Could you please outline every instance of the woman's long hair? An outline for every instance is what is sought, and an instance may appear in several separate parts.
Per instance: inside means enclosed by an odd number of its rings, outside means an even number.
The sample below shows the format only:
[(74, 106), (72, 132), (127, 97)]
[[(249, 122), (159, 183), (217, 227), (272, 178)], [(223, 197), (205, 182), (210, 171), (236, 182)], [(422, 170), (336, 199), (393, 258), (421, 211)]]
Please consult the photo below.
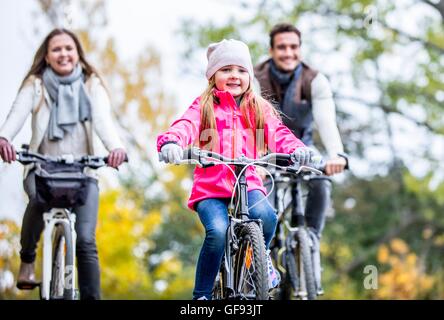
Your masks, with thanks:
[[(266, 146), (264, 142), (265, 117), (265, 111), (270, 111), (275, 116), (279, 117), (272, 106), (263, 98), (254, 93), (251, 78), (250, 83), (240, 102), (240, 107), (242, 115), (247, 124), (247, 127), (253, 131), (257, 152), (266, 152)], [(199, 139), (198, 144), (200, 148), (211, 150), (218, 148), (219, 140), (217, 133), (217, 129), (214, 108), (214, 102), (219, 103), (214, 95), (214, 91), (216, 87), (215, 82), (215, 76), (210, 78), (208, 86), (201, 96), (200, 102), (201, 110), (201, 121), (199, 133)], [(209, 132), (213, 133), (209, 135), (210, 139), (207, 141), (201, 137), (202, 133)]]
[(103, 82), (97, 71), (87, 60), (82, 46), (78, 37), (73, 32), (63, 28), (58, 28), (51, 31), (46, 37), (38, 49), (34, 57), (32, 65), (30, 69), (27, 73), (22, 82), (21, 87), (22, 88), (26, 82), (31, 76), (35, 76), (41, 78), (47, 66), (46, 57), (48, 53), (48, 49), (50, 40), (54, 37), (62, 34), (66, 34), (71, 37), (75, 44), (79, 57), (79, 62), (81, 65), (86, 79), (88, 79), (92, 74), (96, 74), (102, 82)]

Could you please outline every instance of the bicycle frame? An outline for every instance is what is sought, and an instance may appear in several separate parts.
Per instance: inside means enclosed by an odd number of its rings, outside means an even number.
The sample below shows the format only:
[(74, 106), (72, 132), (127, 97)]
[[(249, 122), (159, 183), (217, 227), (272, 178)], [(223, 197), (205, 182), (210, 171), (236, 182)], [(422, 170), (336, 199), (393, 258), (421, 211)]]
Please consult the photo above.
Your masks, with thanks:
[(50, 211), (43, 214), (44, 225), (45, 225), (43, 233), (43, 265), (41, 291), (41, 298), (45, 300), (50, 300), (50, 286), (52, 278), (53, 244), (53, 234), (56, 224), (65, 224), (70, 228), (71, 232), (73, 247), (73, 254), (74, 268), (67, 268), (64, 271), (65, 277), (64, 281), (69, 281), (69, 283), (64, 282), (66, 287), (74, 289), (73, 291), (76, 292), (75, 251), (76, 238), (75, 225), (76, 217), (74, 213), (67, 209), (57, 208), (52, 208)]
[[(285, 275), (289, 272), (291, 283), (295, 292), (295, 296), (303, 299), (307, 299), (307, 290), (305, 281), (299, 283), (300, 279), (296, 277), (295, 270), (288, 270), (289, 266), (284, 260), (284, 254), (287, 259), (288, 256), (295, 260), (294, 249), (297, 245), (298, 233), (302, 232), (301, 228), (305, 228), (305, 208), (303, 203), (302, 184), (305, 175), (299, 175), (288, 177), (278, 175), (277, 179), (279, 185), (275, 193), (275, 201), (278, 205), (278, 212), (279, 216), (278, 221), (277, 234), (274, 241), (274, 248), (278, 250), (275, 258), (278, 270)], [(306, 229), (307, 238), (309, 247), (312, 254), (310, 258), (314, 273), (315, 282), (317, 289), (321, 288), (320, 269), (319, 243), (317, 238), (310, 230)], [(287, 204), (283, 203), (288, 190), (291, 196), (291, 201)], [(303, 270), (300, 259), (299, 262), (299, 270)], [(287, 218), (290, 212), (290, 219)]]
[[(76, 282), (76, 265), (75, 261), (76, 255), (76, 242), (77, 236), (75, 231), (76, 215), (70, 208), (52, 208), (43, 214), (44, 225), (43, 236), (43, 259), (42, 282), (40, 285), (40, 298), (47, 300), (53, 298), (51, 295), (52, 279), (57, 284), (55, 280), (62, 281), (64, 290), (63, 297), (69, 299), (74, 299), (77, 297)], [(47, 156), (29, 151), (27, 145), (22, 145), (23, 151), (17, 152), (19, 162), (25, 165), (37, 163), (38, 164), (48, 162), (58, 163), (68, 165), (80, 165), (82, 171), (87, 167), (93, 169), (97, 169), (106, 165), (108, 161), (108, 157), (84, 156), (76, 159), (71, 155), (64, 155), (56, 157)], [(64, 237), (69, 241), (61, 242), (64, 246), (61, 250), (59, 245), (56, 249), (65, 251), (61, 254), (71, 253), (68, 257), (69, 261), (69, 265), (64, 267), (59, 278), (53, 279), (53, 263), (54, 257), (58, 257), (58, 255), (53, 256), (53, 247), (55, 235), (58, 235), (54, 231), (58, 225), (62, 225), (64, 230)], [(66, 257), (62, 255), (61, 258), (64, 266)], [(124, 159), (127, 163), (128, 158)]]
[[(275, 194), (275, 201), (278, 205), (278, 218), (277, 235), (274, 240), (278, 249), (277, 264), (278, 270), (284, 274), (287, 273), (287, 269), (283, 264), (283, 255), (289, 249), (288, 247), (294, 238), (297, 231), (305, 225), (304, 217), (305, 217), (303, 204), (302, 193), (300, 182), (301, 178), (299, 177), (283, 177), (283, 179), (277, 179), (279, 184), (286, 184), (287, 187), (277, 187)], [(286, 188), (290, 187), (291, 200), (289, 204), (285, 207), (284, 200)], [(287, 220), (288, 210), (290, 210), (290, 222)]]
[(236, 165), (236, 169), (235, 171), (236, 175), (239, 179), (239, 190), (236, 194), (239, 199), (240, 205), (237, 211), (233, 208), (229, 208), (229, 225), (226, 236), (225, 249), (222, 265), (224, 266), (223, 271), (223, 275), (226, 280), (226, 284), (224, 288), (222, 288), (226, 294), (228, 299), (236, 299), (239, 288), (234, 288), (235, 279), (234, 278), (234, 274), (233, 257), (235, 253), (239, 248), (238, 244), (238, 240), (235, 235), (235, 231), (238, 226), (247, 223), (257, 223), (262, 231), (262, 221), (259, 219), (249, 219), (248, 199), (247, 182), (245, 174), (239, 175), (244, 167), (241, 165)]

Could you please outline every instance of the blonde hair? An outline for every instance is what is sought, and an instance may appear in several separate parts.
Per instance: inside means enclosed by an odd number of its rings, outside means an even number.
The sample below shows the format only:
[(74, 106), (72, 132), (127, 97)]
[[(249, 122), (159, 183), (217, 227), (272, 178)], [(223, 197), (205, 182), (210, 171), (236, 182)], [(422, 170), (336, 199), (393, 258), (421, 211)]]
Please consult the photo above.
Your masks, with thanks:
[[(264, 142), (265, 116), (265, 112), (269, 111), (278, 118), (280, 117), (274, 108), (269, 103), (269, 102), (254, 92), (251, 79), (249, 85), (243, 96), (240, 105), (241, 113), (249, 129), (253, 130), (256, 147), (256, 152), (264, 153), (268, 150)], [(208, 86), (202, 94), (200, 98), (201, 118), (199, 133), (199, 137), (198, 146), (205, 149), (212, 150), (219, 144), (219, 138), (217, 134), (217, 130), (216, 119), (214, 109), (214, 102), (218, 103), (217, 98), (214, 94), (214, 90), (216, 89), (214, 74), (209, 80)], [(210, 135), (210, 140), (208, 141), (201, 140), (201, 134), (207, 130), (216, 133), (216, 135)]]

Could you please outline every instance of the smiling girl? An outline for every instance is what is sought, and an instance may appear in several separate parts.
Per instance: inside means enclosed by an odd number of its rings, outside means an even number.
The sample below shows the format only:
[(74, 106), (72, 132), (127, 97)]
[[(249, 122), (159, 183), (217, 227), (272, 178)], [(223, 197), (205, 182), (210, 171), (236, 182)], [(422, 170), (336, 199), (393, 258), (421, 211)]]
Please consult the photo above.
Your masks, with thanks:
[[(167, 163), (179, 163), (182, 157), (183, 149), (192, 144), (220, 153), (233, 159), (242, 155), (251, 158), (257, 158), (259, 153), (269, 150), (288, 154), (293, 153), (302, 163), (310, 161), (311, 151), (285, 127), (275, 114), (271, 105), (252, 91), (253, 69), (249, 49), (243, 42), (232, 39), (209, 45), (207, 52), (208, 63), (206, 73), (208, 86), (201, 96), (196, 99), (180, 119), (175, 121), (167, 132), (158, 136), (157, 147)], [(194, 299), (211, 299), (212, 288), (223, 256), (226, 230), (229, 224), (227, 205), (236, 179), (225, 166), (215, 166), (204, 169), (197, 167), (194, 172), (194, 183), (188, 204), (189, 208), (196, 211), (206, 231), (205, 239), (198, 259), (193, 296)], [(247, 168), (248, 199), (250, 219), (262, 219), (264, 238), (267, 249), (274, 234), (277, 221), (275, 211), (265, 198), (265, 189), (253, 165)], [(277, 280), (275, 270), (269, 266), (271, 280)], [(270, 282), (270, 287), (277, 284)]]

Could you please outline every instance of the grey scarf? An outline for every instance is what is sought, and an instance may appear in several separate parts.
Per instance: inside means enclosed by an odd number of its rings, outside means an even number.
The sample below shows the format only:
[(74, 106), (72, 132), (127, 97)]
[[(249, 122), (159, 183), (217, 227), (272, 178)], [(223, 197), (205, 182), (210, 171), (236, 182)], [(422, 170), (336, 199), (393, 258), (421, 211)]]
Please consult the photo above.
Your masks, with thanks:
[(296, 93), (296, 82), (300, 77), (302, 73), (302, 63), (300, 63), (292, 73), (285, 73), (279, 70), (278, 69), (273, 60), (270, 60), (270, 71), (272, 76), (279, 84), (283, 88), (285, 93), (284, 97), (281, 102), (280, 107), (282, 111), (294, 107), (295, 102), (294, 101), (294, 96)]
[(80, 121), (84, 122), (91, 119), (91, 103), (86, 91), (84, 77), (80, 63), (76, 67), (70, 75), (64, 76), (60, 76), (55, 73), (52, 68), (48, 67), (43, 74), (43, 82), (47, 90), (52, 101), (51, 111), (48, 129), (48, 138), (53, 141), (63, 139), (64, 135), (64, 131), (71, 132), (75, 125)]
[(296, 94), (296, 83), (302, 74), (303, 66), (301, 62), (292, 73), (285, 73), (277, 69), (277, 67), (271, 59), (270, 68), (271, 76), (278, 82), (284, 92), (284, 96), (279, 106), (284, 124), (291, 129), (293, 133), (307, 145), (313, 145), (312, 134), (312, 129), (313, 117), (310, 102), (296, 102), (295, 96)]

